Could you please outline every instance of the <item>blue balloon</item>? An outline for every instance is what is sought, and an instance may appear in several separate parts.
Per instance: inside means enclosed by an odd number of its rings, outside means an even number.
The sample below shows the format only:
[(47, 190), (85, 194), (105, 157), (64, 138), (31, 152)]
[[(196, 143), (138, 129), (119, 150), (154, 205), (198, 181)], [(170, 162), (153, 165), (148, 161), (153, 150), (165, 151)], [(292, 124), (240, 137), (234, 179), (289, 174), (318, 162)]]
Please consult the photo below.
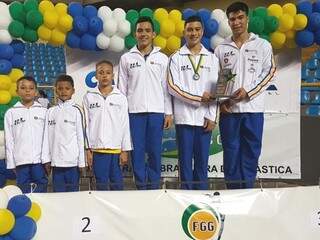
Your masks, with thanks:
[(81, 36), (88, 31), (88, 26), (89, 28), (88, 21), (85, 17), (81, 16), (76, 16), (73, 20), (73, 29), (74, 33), (75, 33), (79, 36)]
[(66, 38), (66, 42), (69, 47), (74, 48), (80, 48), (80, 37), (76, 35), (73, 31), (72, 31), (68, 33)]
[[(316, 31), (314, 35), (316, 44), (320, 45), (320, 30)], [(317, 57), (319, 57), (320, 59), (320, 53), (318, 50), (316, 53)]]
[(9, 236), (15, 240), (31, 240), (34, 236), (37, 230), (37, 226), (34, 220), (29, 217), (25, 216), (23, 216), (21, 217), (16, 219), (15, 225), (9, 235)]
[(309, 106), (306, 110), (306, 114), (309, 115), (314, 116), (318, 116), (320, 112), (319, 113), (319, 109), (320, 111), (319, 106), (315, 105), (313, 105)]
[(68, 9), (68, 14), (72, 16), (73, 18), (77, 16), (82, 16), (83, 14), (83, 8), (81, 4), (76, 2), (73, 2), (69, 4)]
[(102, 20), (98, 17), (92, 17), (89, 21), (89, 33), (95, 36), (96, 36), (103, 31), (103, 24)]
[(95, 37), (91, 35), (86, 33), (87, 34), (85, 34), (81, 37), (80, 46), (81, 49), (86, 50), (94, 51), (96, 48), (96, 37)]
[(92, 79), (95, 77), (96, 73), (97, 72), (93, 71), (91, 72), (86, 76), (85, 81), (86, 85), (90, 88), (95, 88), (97, 86), (97, 82), (93, 82)]
[(0, 59), (5, 59), (10, 60), (12, 57), (14, 53), (14, 51), (11, 45), (7, 44), (0, 44)]
[(308, 17), (312, 14), (313, 9), (312, 4), (310, 1), (302, 1), (297, 4), (297, 12), (305, 15)]
[(218, 32), (219, 26), (218, 22), (214, 19), (210, 19), (206, 21), (204, 27), (204, 31), (205, 37), (209, 38), (216, 34)]
[(0, 236), (0, 240), (15, 240), (12, 238), (8, 235), (2, 235), (4, 236)]
[(25, 60), (23, 55), (19, 54), (14, 54), (11, 60), (12, 66), (14, 68), (16, 68), (23, 69), (25, 65)]
[(320, 13), (320, 1), (318, 0), (319, 1), (315, 1), (312, 6), (313, 6), (313, 12), (317, 12)]
[(32, 204), (30, 199), (25, 195), (18, 195), (11, 198), (8, 203), (7, 209), (11, 211), (14, 215), (17, 219), (18, 218), (25, 215), (30, 209)]
[(308, 19), (308, 23), (310, 24), (310, 27), (312, 31), (316, 31), (320, 29), (320, 13), (316, 12), (315, 12), (313, 13), (312, 13)]
[(197, 14), (201, 19), (203, 24), (208, 20), (211, 18), (211, 11), (207, 10), (209, 9), (201, 8), (203, 9), (199, 9), (197, 13)]
[(308, 91), (302, 90), (301, 93), (301, 103), (304, 104), (308, 104), (310, 102), (311, 98), (310, 92)]
[(208, 50), (210, 50), (211, 46), (210, 45), (210, 39), (205, 37), (202, 37), (201, 42), (204, 47)]
[(184, 9), (182, 13), (182, 17), (184, 21), (185, 20), (192, 16), (197, 15), (197, 13), (194, 9), (188, 8), (186, 9)]
[(88, 20), (92, 18), (93, 17), (97, 16), (98, 11), (97, 11), (96, 7), (95, 7), (91, 5), (88, 5), (84, 7), (83, 12), (83, 16), (87, 18)]
[(9, 74), (12, 68), (12, 63), (9, 61), (5, 59), (0, 59), (0, 74), (6, 75)]
[(11, 45), (14, 51), (14, 53), (23, 54), (25, 49), (25, 45), (22, 41), (18, 40), (13, 40), (10, 45)]
[(297, 31), (296, 34), (295, 39), (296, 43), (298, 46), (303, 48), (311, 46), (314, 42), (314, 35), (311, 31), (305, 30), (301, 31)]

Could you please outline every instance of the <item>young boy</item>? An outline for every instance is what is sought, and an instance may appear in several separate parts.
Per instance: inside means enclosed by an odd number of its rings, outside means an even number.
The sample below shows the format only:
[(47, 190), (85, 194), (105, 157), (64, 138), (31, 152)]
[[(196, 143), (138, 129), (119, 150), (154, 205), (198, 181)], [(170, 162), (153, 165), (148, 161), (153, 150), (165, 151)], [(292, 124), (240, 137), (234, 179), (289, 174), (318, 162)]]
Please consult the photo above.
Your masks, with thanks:
[(24, 76), (17, 80), (17, 93), (20, 97), (21, 101), (17, 102), (13, 107), (6, 112), (4, 126), (5, 124), (5, 141), (6, 149), (7, 169), (15, 169), (17, 177), (17, 185), (22, 189), (23, 193), (30, 192), (32, 184), (34, 184), (33, 189), (34, 192), (46, 192), (48, 181), (41, 160), (41, 151), (44, 129), (46, 109), (42, 107), (40, 103), (34, 101), (37, 94), (37, 85), (33, 77)]
[(42, 156), (42, 161), (45, 163), (51, 163), (52, 170), (53, 190), (55, 192), (64, 192), (79, 191), (79, 168), (85, 168), (84, 139), (84, 133), (83, 118), (80, 107), (71, 99), (74, 92), (74, 82), (71, 76), (67, 75), (62, 75), (57, 78), (55, 85), (57, 97), (58, 97), (58, 105), (52, 107), (47, 111), (44, 138)]
[(123, 190), (123, 179), (120, 166), (128, 162), (128, 151), (132, 150), (129, 123), (128, 110), (128, 106), (126, 98), (116, 87), (112, 85), (114, 75), (113, 70), (113, 64), (105, 60), (96, 63), (96, 78), (98, 81), (98, 90), (88, 91), (84, 97), (83, 102), (86, 119), (86, 132), (88, 140), (87, 153), (87, 164), (91, 170), (92, 166), (96, 180), (97, 190), (107, 190), (110, 180), (110, 190)]

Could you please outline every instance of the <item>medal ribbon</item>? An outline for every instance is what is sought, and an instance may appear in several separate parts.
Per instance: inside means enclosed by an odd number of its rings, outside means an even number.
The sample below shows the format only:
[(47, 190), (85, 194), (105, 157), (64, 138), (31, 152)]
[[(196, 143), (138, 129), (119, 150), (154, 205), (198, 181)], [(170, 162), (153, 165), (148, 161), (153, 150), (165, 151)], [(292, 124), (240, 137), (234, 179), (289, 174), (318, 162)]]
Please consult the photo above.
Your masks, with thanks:
[(203, 61), (203, 56), (201, 53), (200, 58), (198, 62), (197, 66), (196, 66), (194, 61), (193, 60), (189, 54), (188, 56), (189, 60), (191, 63), (194, 73), (199, 75), (200, 77), (199, 72), (199, 70), (201, 65)]

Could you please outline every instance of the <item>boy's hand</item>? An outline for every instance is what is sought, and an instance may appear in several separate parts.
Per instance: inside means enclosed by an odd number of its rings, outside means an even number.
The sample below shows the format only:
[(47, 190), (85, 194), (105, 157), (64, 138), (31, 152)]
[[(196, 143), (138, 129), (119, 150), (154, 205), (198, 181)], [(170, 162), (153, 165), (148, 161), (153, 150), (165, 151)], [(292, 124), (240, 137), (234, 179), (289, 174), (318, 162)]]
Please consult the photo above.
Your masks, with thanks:
[(171, 128), (173, 122), (172, 115), (165, 115), (164, 122), (164, 129), (168, 129)]
[(215, 96), (214, 95), (210, 93), (205, 91), (203, 94), (201, 101), (204, 103), (208, 103), (214, 100), (215, 98)]
[(86, 163), (90, 171), (91, 169), (92, 171), (93, 156), (93, 152), (89, 149), (90, 150), (86, 150)]
[(119, 159), (120, 161), (119, 162), (120, 166), (122, 166), (126, 164), (128, 164), (128, 152), (126, 151), (122, 151), (120, 154)]
[(44, 166), (45, 171), (48, 177), (50, 175), (51, 171), (51, 163), (49, 162), (50, 163), (45, 163)]
[(80, 176), (85, 176), (85, 167), (79, 167), (79, 170)]
[(216, 124), (215, 122), (205, 118), (204, 124), (203, 128), (204, 127), (205, 132), (209, 132), (213, 131), (214, 127), (215, 129)]

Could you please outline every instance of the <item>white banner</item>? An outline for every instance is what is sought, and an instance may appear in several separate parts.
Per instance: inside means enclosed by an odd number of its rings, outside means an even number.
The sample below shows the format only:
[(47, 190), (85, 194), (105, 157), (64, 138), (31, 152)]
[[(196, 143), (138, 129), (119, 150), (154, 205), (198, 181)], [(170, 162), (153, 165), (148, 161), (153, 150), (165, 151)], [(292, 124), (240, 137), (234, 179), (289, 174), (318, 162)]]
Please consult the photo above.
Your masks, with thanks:
[(227, 190), (218, 192), (208, 191), (178, 191), (172, 190), (105, 192), (89, 192), (42, 194), (29, 194), (30, 198), (41, 206), (42, 216), (37, 225), (37, 231), (35, 239), (46, 240), (66, 239), (71, 240), (100, 240), (104, 239), (121, 240), (143, 240), (147, 239), (158, 240), (186, 240), (190, 239), (207, 240), (233, 240), (237, 239), (254, 240), (317, 240), (320, 236), (320, 191), (319, 187), (304, 187), (276, 189)]
[[(258, 174), (259, 178), (273, 178), (298, 179), (301, 177), (300, 166), (300, 71), (301, 66), (299, 50), (292, 50), (289, 52), (283, 52), (276, 56), (277, 68), (276, 77), (271, 83), (266, 93), (266, 109), (262, 152), (259, 163)], [(108, 52), (94, 53), (68, 49), (67, 54), (67, 72), (74, 77), (76, 92), (74, 98), (80, 105), (82, 102), (82, 97), (89, 88), (87, 84), (95, 86), (96, 81), (93, 75), (95, 68), (95, 63), (103, 59), (110, 59), (115, 65), (115, 82), (117, 78), (117, 65), (121, 54)], [(177, 150), (175, 136), (175, 130), (173, 128), (164, 132), (163, 142), (162, 177), (178, 177)], [(223, 155), (218, 126), (213, 133), (208, 170), (209, 177), (223, 177), (223, 166), (222, 161)], [(125, 174), (131, 174), (131, 167), (125, 166)]]

